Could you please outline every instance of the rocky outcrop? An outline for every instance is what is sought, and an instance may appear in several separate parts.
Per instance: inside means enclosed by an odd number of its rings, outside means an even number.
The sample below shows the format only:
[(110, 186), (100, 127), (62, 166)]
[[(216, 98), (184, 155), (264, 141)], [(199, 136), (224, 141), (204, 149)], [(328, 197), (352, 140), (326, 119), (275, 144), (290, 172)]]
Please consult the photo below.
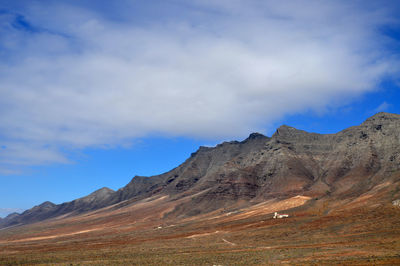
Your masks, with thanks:
[(335, 134), (323, 134), (310, 133), (285, 125), (278, 128), (271, 138), (258, 133), (252, 133), (246, 140), (225, 142), (214, 147), (201, 147), (195, 152), (181, 165), (164, 174), (150, 177), (135, 177), (124, 187), (115, 192), (106, 188), (97, 191), (86, 197), (58, 205), (45, 203), (16, 216), (8, 217), (0, 221), (0, 226), (38, 221), (68, 213), (71, 215), (94, 210), (117, 203), (131, 204), (138, 200), (155, 195), (168, 195), (170, 200), (175, 200), (189, 196), (191, 201), (180, 206), (174, 211), (184, 215), (208, 212), (215, 209), (228, 207), (239, 202), (246, 204), (253, 204), (270, 198), (289, 197), (299, 194), (315, 197), (349, 198), (360, 195), (385, 182), (393, 183), (399, 182), (400, 158), (400, 114), (378, 113), (360, 125), (349, 128)]

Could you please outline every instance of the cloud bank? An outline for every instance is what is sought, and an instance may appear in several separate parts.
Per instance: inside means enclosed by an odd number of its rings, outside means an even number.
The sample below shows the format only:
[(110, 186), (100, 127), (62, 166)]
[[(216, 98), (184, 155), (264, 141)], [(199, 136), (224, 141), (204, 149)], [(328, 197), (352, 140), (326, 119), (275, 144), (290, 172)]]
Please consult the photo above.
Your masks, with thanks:
[(398, 24), (391, 4), (373, 4), (362, 1), (300, 1), (280, 1), (152, 1), (148, 4), (129, 1), (117, 4), (98, 1), (29, 1), (7, 6), (0, 13), (0, 171), (7, 174), (18, 170), (21, 166), (68, 162), (68, 152), (91, 147), (104, 147), (124, 144), (134, 139), (156, 134), (207, 139), (240, 138), (255, 130), (262, 131), (283, 115), (313, 110), (318, 112), (346, 104), (366, 92), (375, 90), (381, 79), (398, 72), (398, 57), (388, 47), (394, 44), (382, 29)]

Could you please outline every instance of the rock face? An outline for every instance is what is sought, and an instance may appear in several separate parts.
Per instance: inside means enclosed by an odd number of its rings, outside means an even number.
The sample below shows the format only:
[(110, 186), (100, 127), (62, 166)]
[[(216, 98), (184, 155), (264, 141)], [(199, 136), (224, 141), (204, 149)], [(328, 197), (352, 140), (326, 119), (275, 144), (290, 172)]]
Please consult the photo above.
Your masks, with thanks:
[(154, 195), (168, 195), (172, 201), (188, 196), (192, 197), (190, 203), (183, 204), (174, 211), (185, 215), (192, 215), (230, 206), (237, 203), (252, 204), (272, 198), (293, 196), (299, 194), (316, 197), (346, 198), (360, 195), (385, 182), (398, 182), (400, 166), (400, 115), (387, 113), (378, 113), (359, 125), (344, 130), (338, 133), (325, 135), (307, 132), (287, 126), (280, 126), (270, 138), (254, 132), (244, 141), (225, 142), (214, 147), (201, 147), (182, 164), (169, 172), (154, 177), (134, 177), (130, 183), (117, 191), (104, 188), (93, 193), (86, 197), (58, 205), (47, 202), (33, 208), (19, 215), (8, 216), (0, 222), (0, 227), (9, 226), (13, 224), (29, 223), (69, 213), (74, 214), (93, 210), (121, 202), (132, 205), (135, 201)]

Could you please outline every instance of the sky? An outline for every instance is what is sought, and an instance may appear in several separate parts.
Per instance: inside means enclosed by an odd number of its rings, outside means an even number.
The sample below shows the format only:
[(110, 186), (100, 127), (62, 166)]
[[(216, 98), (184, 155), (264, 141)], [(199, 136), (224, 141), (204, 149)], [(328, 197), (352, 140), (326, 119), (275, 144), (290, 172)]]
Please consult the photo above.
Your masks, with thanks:
[(14, 211), (20, 212), (48, 200), (58, 204), (84, 196), (104, 186), (117, 190), (127, 184), (136, 175), (149, 176), (163, 173), (185, 161), (200, 145), (211, 146), (223, 141), (243, 140), (252, 132), (259, 132), (269, 136), (282, 124), (317, 133), (334, 133), (360, 123), (378, 111), (400, 113), (400, 16), (400, 4), (396, 1), (325, 1), (189, 0), (108, 1), (76, 0), (25, 0), (15, 1), (1, 0), (0, 5), (0, 218)]

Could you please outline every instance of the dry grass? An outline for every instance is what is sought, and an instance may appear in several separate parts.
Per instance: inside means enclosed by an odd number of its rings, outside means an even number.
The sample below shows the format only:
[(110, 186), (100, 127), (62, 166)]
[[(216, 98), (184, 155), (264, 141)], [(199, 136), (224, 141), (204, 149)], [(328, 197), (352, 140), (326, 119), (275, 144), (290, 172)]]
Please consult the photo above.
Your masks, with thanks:
[[(351, 201), (348, 208), (332, 210), (328, 201), (320, 200), (316, 201), (298, 197), (279, 202), (269, 202), (232, 213), (217, 212), (188, 219), (173, 217), (160, 220), (159, 213), (172, 208), (174, 204), (164, 199), (143, 203), (134, 207), (130, 206), (118, 211), (108, 209), (94, 214), (63, 219), (0, 231), (0, 265), (166, 265), (244, 265), (303, 264), (307, 265), (334, 264), (350, 265), (383, 264), (391, 265), (400, 264), (400, 209), (387, 205), (381, 205), (374, 207), (354, 207)], [(287, 212), (291, 215), (288, 219), (272, 219), (270, 214), (279, 207), (290, 208)], [(366, 197), (357, 201), (357, 205), (363, 200), (372, 200)]]

